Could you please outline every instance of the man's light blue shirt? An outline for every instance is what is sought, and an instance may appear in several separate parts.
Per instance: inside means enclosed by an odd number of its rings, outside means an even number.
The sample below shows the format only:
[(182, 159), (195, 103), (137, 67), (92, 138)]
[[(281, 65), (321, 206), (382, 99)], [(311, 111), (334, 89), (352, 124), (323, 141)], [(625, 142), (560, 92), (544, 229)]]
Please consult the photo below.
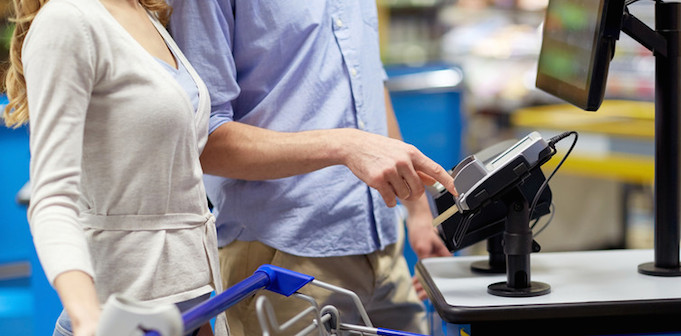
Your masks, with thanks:
[[(281, 1), (269, 0), (170, 0), (174, 8), (170, 28), (177, 42), (208, 86), (212, 102), (210, 125), (211, 132), (224, 123), (235, 121), (283, 132), (337, 128), (356, 128), (383, 135), (387, 134), (383, 81), (386, 77), (379, 56), (377, 12), (375, 2), (367, 0), (336, 1), (308, 0)], [(303, 175), (267, 181), (247, 181), (206, 175), (205, 183), (217, 220), (219, 245), (223, 246), (237, 239), (245, 241), (257, 240), (282, 251), (301, 256), (338, 256), (371, 253), (397, 241), (397, 225), (396, 210), (387, 207), (379, 193), (359, 180), (345, 166), (333, 166)]]

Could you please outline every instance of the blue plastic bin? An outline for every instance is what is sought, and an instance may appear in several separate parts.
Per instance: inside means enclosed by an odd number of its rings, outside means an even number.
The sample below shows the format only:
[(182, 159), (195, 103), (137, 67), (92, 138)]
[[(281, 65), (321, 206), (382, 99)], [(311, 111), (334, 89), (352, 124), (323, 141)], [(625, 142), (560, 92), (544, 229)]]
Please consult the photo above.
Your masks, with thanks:
[[(0, 335), (51, 335), (58, 315), (62, 308), (58, 296), (49, 284), (43, 272), (34, 249), (26, 216), (26, 205), (17, 203), (17, 194), (29, 178), (29, 159), (30, 161), (28, 127), (21, 127), (17, 129), (10, 129), (0, 124), (0, 167), (2, 167), (0, 178), (0, 266)], [(4, 108), (7, 102), (5, 95), (0, 95), (0, 108)]]

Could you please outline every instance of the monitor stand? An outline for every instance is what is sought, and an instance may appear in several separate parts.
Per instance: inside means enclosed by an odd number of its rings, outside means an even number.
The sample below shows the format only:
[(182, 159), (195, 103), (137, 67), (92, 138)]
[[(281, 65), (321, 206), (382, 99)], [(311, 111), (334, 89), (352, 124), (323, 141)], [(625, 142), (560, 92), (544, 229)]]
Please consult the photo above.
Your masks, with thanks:
[(680, 192), (681, 146), (680, 136), (681, 128), (681, 107), (680, 103), (681, 89), (681, 3), (656, 1), (655, 14), (656, 27), (655, 32), (625, 10), (622, 23), (622, 31), (653, 52), (656, 59), (655, 122), (655, 172), (654, 193), (655, 205), (654, 262), (639, 264), (638, 269), (640, 274), (659, 276), (681, 276), (681, 268), (679, 262), (679, 226), (681, 213), (679, 209), (681, 198)]

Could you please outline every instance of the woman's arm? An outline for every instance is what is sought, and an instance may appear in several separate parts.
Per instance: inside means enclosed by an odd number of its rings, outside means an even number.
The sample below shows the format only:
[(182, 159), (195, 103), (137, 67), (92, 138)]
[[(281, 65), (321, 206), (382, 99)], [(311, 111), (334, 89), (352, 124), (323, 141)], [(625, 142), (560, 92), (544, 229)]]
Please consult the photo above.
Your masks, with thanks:
[(32, 188), (28, 217), (37, 252), (47, 277), (59, 294), (62, 304), (72, 320), (77, 335), (82, 336), (94, 335), (100, 310), (93, 280), (94, 271), (90, 259), (88, 244), (79, 221), (79, 209), (77, 203), (80, 196), (81, 165), (84, 125), (95, 76), (93, 43), (82, 13), (78, 8), (66, 2), (50, 3), (49, 11), (43, 8), (32, 24), (25, 42), (22, 55), (30, 117), (30, 136), (31, 162), (30, 177)]

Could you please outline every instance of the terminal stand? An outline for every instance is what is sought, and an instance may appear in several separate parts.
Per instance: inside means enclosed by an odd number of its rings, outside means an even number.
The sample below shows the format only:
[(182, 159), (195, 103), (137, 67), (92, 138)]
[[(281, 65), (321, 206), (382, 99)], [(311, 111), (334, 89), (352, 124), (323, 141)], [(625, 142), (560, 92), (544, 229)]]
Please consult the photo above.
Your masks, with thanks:
[(487, 239), (487, 251), (489, 256), (489, 260), (483, 260), (471, 263), (471, 269), (476, 272), (496, 274), (506, 272), (506, 256), (503, 249), (503, 234), (499, 234)]
[[(503, 234), (499, 234), (489, 238), (486, 242), (488, 255), (488, 260), (482, 260), (471, 263), (471, 270), (478, 273), (497, 274), (506, 273), (506, 256), (503, 245)], [(532, 242), (532, 252), (540, 252), (540, 246), (534, 239)]]
[(543, 295), (550, 293), (550, 286), (544, 283), (531, 281), (530, 260), (530, 255), (533, 251), (533, 235), (529, 225), (530, 213), (529, 202), (517, 186), (503, 196), (502, 200), (507, 206), (507, 213), (505, 229), (503, 236), (503, 247), (506, 258), (506, 265), (507, 281), (495, 283), (488, 286), (488, 293), (495, 295), (507, 297), (523, 297)]
[[(551, 192), (540, 166), (549, 160), (556, 152), (554, 147), (540, 137), (537, 133), (528, 136), (511, 145), (493, 146), (488, 153), (472, 155), (455, 167), (451, 173), (461, 193), (457, 200), (444, 188), (432, 190), (436, 194), (435, 201), (439, 216), (434, 221), (445, 244), (450, 251), (455, 251), (487, 238), (489, 260), (481, 260), (471, 265), (471, 270), (484, 273), (507, 273), (507, 281), (491, 284), (488, 290), (489, 294), (507, 297), (523, 297), (543, 295), (550, 292), (550, 285), (530, 281), (530, 253), (539, 251), (539, 245), (534, 241), (530, 220), (537, 219), (550, 212)], [(470, 203), (466, 204), (461, 201), (465, 194)], [(470, 206), (475, 205), (461, 212), (459, 206)]]
[[(447, 213), (454, 201), (452, 196), (446, 190), (435, 199), (439, 212), (449, 216), (438, 228), (441, 236), (450, 251), (459, 250), (486, 238), (489, 260), (478, 260), (470, 265), (471, 270), (478, 273), (497, 274), (507, 273), (507, 281), (495, 283), (489, 286), (489, 294), (507, 297), (525, 297), (542, 295), (551, 292), (548, 284), (530, 281), (530, 253), (540, 251), (539, 244), (534, 241), (530, 220), (537, 219), (549, 213), (552, 195), (539, 164), (534, 167), (521, 173), (508, 187), (482, 203), (479, 208), (470, 211)], [(534, 210), (530, 215), (530, 203), (536, 202)]]

